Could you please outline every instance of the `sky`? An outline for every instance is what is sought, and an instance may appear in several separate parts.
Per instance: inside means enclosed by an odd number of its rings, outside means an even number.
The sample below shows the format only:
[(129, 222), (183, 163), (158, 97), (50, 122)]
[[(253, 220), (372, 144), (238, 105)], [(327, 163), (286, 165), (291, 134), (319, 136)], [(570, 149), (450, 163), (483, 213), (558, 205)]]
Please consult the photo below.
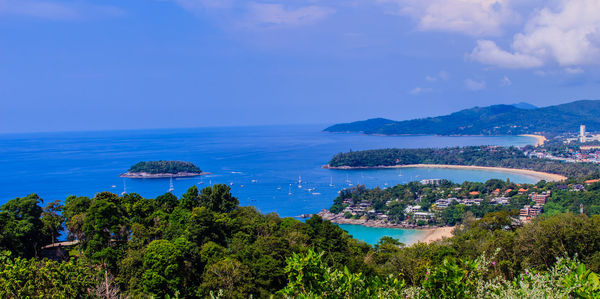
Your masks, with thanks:
[(0, 0), (0, 133), (261, 125), (296, 124), (329, 124), (382, 117), (398, 120), (440, 115), (471, 107), (526, 102), (539, 106), (547, 106), (582, 99), (600, 99), (600, 0), (293, 0), (283, 1), (249, 0)]

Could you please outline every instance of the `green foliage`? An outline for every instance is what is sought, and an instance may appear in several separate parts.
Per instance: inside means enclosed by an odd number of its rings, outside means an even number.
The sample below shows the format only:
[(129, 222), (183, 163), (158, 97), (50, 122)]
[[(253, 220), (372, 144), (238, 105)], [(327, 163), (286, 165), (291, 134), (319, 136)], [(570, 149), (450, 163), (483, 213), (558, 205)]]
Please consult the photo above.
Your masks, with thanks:
[(90, 289), (98, 283), (92, 267), (76, 260), (72, 260), (67, 262), (55, 262), (47, 260), (27, 259), (18, 257), (12, 258), (4, 254), (0, 254), (0, 298), (90, 298), (95, 297)]
[(145, 250), (143, 266), (145, 270), (142, 277), (144, 289), (148, 293), (163, 297), (168, 294), (173, 295), (182, 287), (183, 256), (177, 247), (167, 240), (155, 240), (148, 245)]
[(130, 167), (128, 171), (134, 173), (138, 173), (143, 172), (151, 174), (175, 174), (183, 172), (188, 173), (202, 173), (201, 169), (192, 163), (188, 162), (180, 161), (159, 161), (139, 162)]
[(36, 256), (41, 246), (49, 243), (50, 239), (44, 236), (44, 224), (41, 218), (43, 210), (38, 204), (42, 201), (36, 194), (32, 194), (26, 197), (12, 199), (0, 207), (0, 249), (5, 249), (10, 251), (18, 256), (29, 257)]
[(306, 254), (300, 255), (294, 253), (291, 257), (287, 259), (287, 265), (284, 270), (288, 275), (288, 285), (279, 292), (287, 297), (300, 298), (387, 298), (398, 297), (405, 285), (404, 281), (391, 277), (384, 279), (377, 277), (369, 277), (361, 273), (351, 273), (346, 266), (342, 271), (328, 267), (322, 260), (323, 252), (317, 254), (314, 250), (309, 249)]
[[(598, 292), (598, 271), (600, 267), (600, 216), (565, 214), (538, 218), (523, 226), (513, 225), (510, 209), (496, 211), (483, 207), (449, 207), (452, 213), (464, 218), (454, 237), (429, 244), (419, 243), (408, 246), (386, 236), (373, 247), (354, 239), (338, 226), (317, 216), (302, 222), (289, 218), (282, 219), (275, 214), (262, 214), (252, 207), (240, 207), (227, 186), (217, 186), (198, 190), (192, 187), (180, 200), (169, 194), (156, 199), (146, 199), (136, 194), (120, 196), (106, 192), (97, 194), (93, 199), (71, 196), (63, 208), (55, 202), (42, 209), (36, 196), (13, 200), (0, 210), (2, 245), (17, 258), (0, 257), (0, 297), (104, 297), (119, 296), (135, 298), (162, 297), (215, 297), (226, 298), (283, 296), (303, 298), (396, 298), (408, 296), (412, 298), (553, 297), (594, 298)], [(494, 180), (484, 183), (465, 183), (460, 185), (444, 182), (437, 186), (414, 183), (385, 189), (367, 189), (362, 186), (342, 191), (338, 202), (369, 203), (384, 211), (399, 209), (418, 198), (426, 205), (442, 193), (479, 191), (484, 192), (491, 188), (513, 188), (513, 183)], [(19, 235), (17, 223), (26, 224), (27, 232), (49, 242), (63, 223), (60, 213), (61, 209), (71, 238), (80, 242), (70, 249), (70, 260), (60, 262), (21, 258), (29, 252), (36, 253), (41, 243), (16, 243), (26, 235)], [(595, 201), (585, 192), (571, 192), (581, 197), (563, 197), (557, 191), (550, 199), (561, 206), (568, 205), (570, 200), (583, 200), (592, 206)], [(540, 190), (552, 189), (552, 182), (537, 185)], [(528, 199), (525, 195), (515, 197), (519, 204)], [(492, 258), (485, 258), (485, 252), (497, 252)], [(554, 258), (558, 256), (567, 257), (556, 264)]]
[(457, 298), (474, 297), (480, 273), (477, 270), (478, 266), (477, 262), (458, 260), (451, 258), (443, 260), (442, 264), (433, 269), (431, 272), (427, 272), (422, 285), (424, 290), (430, 297), (437, 298)]

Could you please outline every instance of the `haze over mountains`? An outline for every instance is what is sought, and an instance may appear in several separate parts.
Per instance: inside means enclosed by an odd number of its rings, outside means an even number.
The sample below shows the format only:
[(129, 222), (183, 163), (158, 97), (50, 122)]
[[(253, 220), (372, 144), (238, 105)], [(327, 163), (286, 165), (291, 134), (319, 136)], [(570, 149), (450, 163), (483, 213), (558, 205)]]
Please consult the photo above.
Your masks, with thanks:
[(459, 111), (448, 115), (402, 121), (396, 121), (380, 118), (333, 125), (323, 130), (329, 132), (355, 132), (369, 134), (396, 135), (421, 134), (450, 135), (511, 135), (541, 133), (550, 135), (568, 132), (577, 132), (580, 124), (585, 124), (589, 131), (600, 131), (600, 100), (581, 100), (559, 105), (538, 108), (528, 103), (520, 103), (513, 105), (495, 105), (484, 107), (476, 107)]

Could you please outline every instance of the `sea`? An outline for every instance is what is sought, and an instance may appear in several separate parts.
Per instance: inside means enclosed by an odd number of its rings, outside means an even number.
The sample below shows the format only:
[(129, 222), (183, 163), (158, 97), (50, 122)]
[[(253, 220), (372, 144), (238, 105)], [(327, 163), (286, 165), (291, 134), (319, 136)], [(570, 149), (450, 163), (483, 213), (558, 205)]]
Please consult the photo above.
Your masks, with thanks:
[[(223, 127), (113, 131), (7, 134), (0, 135), (0, 205), (14, 198), (36, 193), (46, 202), (65, 199), (69, 195), (92, 196), (101, 191), (137, 193), (150, 199), (167, 192), (172, 184), (177, 197), (193, 185), (203, 188), (212, 184), (228, 184), (242, 206), (254, 206), (264, 213), (276, 213), (283, 217), (297, 217), (303, 214), (313, 214), (330, 207), (339, 190), (360, 184), (383, 188), (412, 181), (436, 178), (447, 179), (459, 183), (465, 181), (483, 181), (494, 178), (532, 184), (538, 180), (528, 175), (486, 170), (418, 168), (363, 170), (331, 170), (322, 168), (335, 153), (368, 149), (442, 147), (476, 145), (522, 146), (536, 143), (535, 138), (520, 136), (378, 136), (358, 134), (327, 133), (322, 131), (325, 125), (289, 125), (283, 126)], [(179, 160), (192, 162), (210, 174), (199, 177), (167, 179), (125, 179), (118, 176), (135, 163), (150, 160)], [(421, 231), (398, 229), (373, 228), (351, 225), (342, 225), (352, 236), (373, 245), (383, 236), (390, 236), (408, 244), (420, 239)]]

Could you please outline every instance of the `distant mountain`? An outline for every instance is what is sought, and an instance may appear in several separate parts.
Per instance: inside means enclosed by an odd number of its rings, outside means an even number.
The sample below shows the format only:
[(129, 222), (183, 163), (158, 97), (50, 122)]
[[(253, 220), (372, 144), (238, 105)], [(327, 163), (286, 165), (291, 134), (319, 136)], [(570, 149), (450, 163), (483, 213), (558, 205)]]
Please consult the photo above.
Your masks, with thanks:
[(534, 105), (524, 102), (521, 102), (511, 105), (517, 108), (529, 110), (533, 109), (537, 109), (538, 107)]
[(600, 131), (600, 100), (582, 100), (564, 104), (539, 108), (526, 103), (521, 103), (513, 105), (495, 105), (484, 107), (476, 107), (459, 111), (449, 115), (402, 121), (395, 121), (379, 118), (349, 123), (334, 125), (323, 130), (330, 132), (357, 132), (369, 134), (397, 135), (412, 134), (459, 135), (511, 135), (536, 133), (553, 134), (568, 132), (577, 132), (580, 124), (586, 124), (588, 131)]

